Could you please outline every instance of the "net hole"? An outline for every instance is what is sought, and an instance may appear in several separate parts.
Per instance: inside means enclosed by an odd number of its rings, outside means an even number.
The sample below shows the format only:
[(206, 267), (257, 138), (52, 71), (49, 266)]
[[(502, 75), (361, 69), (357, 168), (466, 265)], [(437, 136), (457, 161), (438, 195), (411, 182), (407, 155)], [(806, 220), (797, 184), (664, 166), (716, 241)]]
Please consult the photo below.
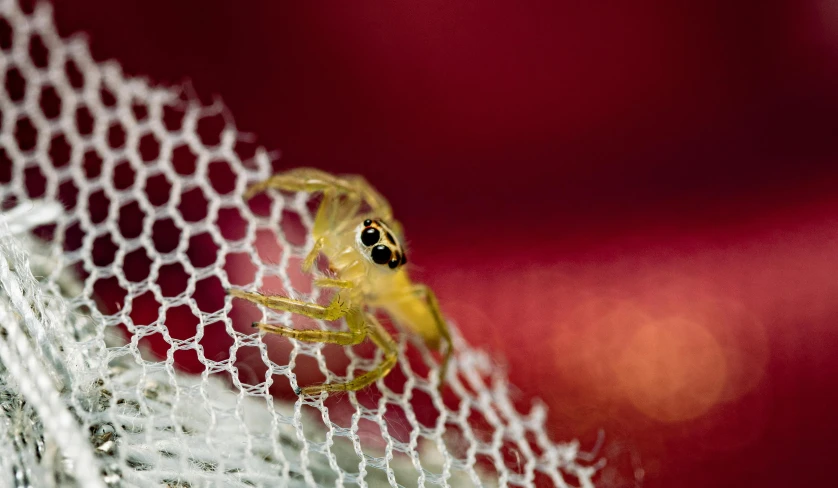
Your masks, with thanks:
[(236, 351), (236, 357), (235, 366), (238, 370), (238, 379), (245, 385), (251, 386), (260, 384), (265, 381), (268, 366), (264, 364), (261, 358), (262, 351), (258, 347), (252, 346), (241, 346)]
[(238, 209), (232, 208), (223, 208), (218, 211), (218, 226), (223, 237), (229, 241), (235, 241), (243, 239), (246, 236), (249, 225), (248, 221), (242, 217)]
[(114, 262), (118, 248), (111, 238), (111, 236), (106, 234), (98, 237), (94, 241), (91, 255), (93, 264), (100, 267), (110, 266)]
[[(289, 258), (285, 270), (288, 279), (294, 292), (302, 294), (309, 297), (313, 291), (312, 276), (302, 271), (302, 265), (303, 259), (295, 256)], [(332, 290), (328, 290), (321, 294), (321, 302), (326, 302), (333, 294)]]
[(126, 303), (126, 308), (130, 305), (130, 314), (131, 322), (136, 326), (148, 326), (156, 322), (159, 317), (159, 309), (160, 305), (156, 300), (152, 292), (148, 291), (140, 295), (129, 299)]
[(360, 440), (361, 444), (367, 448), (376, 451), (383, 451), (386, 445), (386, 441), (382, 435), (382, 430), (378, 423), (366, 418), (362, 418), (358, 420), (358, 429), (356, 434)]
[(33, 199), (42, 197), (46, 192), (46, 178), (38, 166), (30, 166), (24, 170), (24, 178), (25, 184), (29, 197)]
[(35, 34), (30, 38), (29, 49), (29, 55), (35, 66), (42, 69), (47, 67), (49, 63), (49, 51), (48, 49), (39, 35)]
[(113, 93), (106, 85), (102, 84), (99, 91), (100, 100), (105, 107), (113, 107), (117, 104), (117, 99)]
[(256, 169), (253, 159), (256, 157), (256, 151), (259, 146), (255, 141), (246, 141), (238, 140), (234, 146), (234, 152), (245, 167), (252, 169)]
[(18, 4), (22, 12), (28, 16), (34, 13), (35, 7), (35, 0), (19, 0)]
[(228, 163), (224, 161), (216, 161), (209, 164), (208, 171), (209, 180), (213, 188), (220, 194), (227, 194), (232, 192), (236, 186), (238, 177), (233, 171)]
[(195, 286), (195, 291), (192, 298), (199, 310), (205, 313), (214, 313), (224, 308), (226, 292), (223, 287), (219, 278), (215, 276), (198, 281)]
[(131, 109), (132, 107), (132, 112), (136, 121), (140, 122), (145, 121), (148, 117), (148, 109), (146, 105), (138, 103), (133, 103)]
[(139, 248), (125, 255), (123, 262), (122, 269), (125, 279), (131, 282), (138, 283), (146, 281), (150, 273), (152, 262), (144, 248)]
[(9, 22), (6, 18), (0, 18), (0, 49), (7, 51), (11, 48), (12, 44), (13, 34), (13, 30)]
[(168, 105), (163, 107), (163, 124), (169, 132), (178, 132), (182, 129), (185, 112), (180, 108), (169, 106)]
[(11, 183), (13, 175), (12, 168), (13, 168), (11, 159), (9, 158), (5, 148), (0, 148), (0, 183)]
[(481, 475), (481, 477), (487, 478), (493, 480), (497, 480), (499, 477), (499, 472), (492, 457), (484, 453), (480, 453), (475, 456), (475, 468)]
[(171, 298), (176, 297), (186, 292), (188, 287), (189, 276), (180, 263), (172, 263), (160, 267), (158, 275), (157, 283), (163, 296)]
[(72, 152), (72, 148), (65, 138), (64, 134), (60, 133), (51, 138), (48, 154), (51, 161), (54, 167), (59, 168), (66, 166), (70, 161)]
[[(171, 345), (161, 333), (153, 333), (139, 338), (137, 342), (139, 351), (140, 351), (142, 360), (147, 364), (151, 365), (166, 360)], [(136, 326), (140, 325), (134, 320)], [(155, 320), (158, 318), (155, 316)]]
[(128, 161), (123, 161), (118, 163), (117, 163), (113, 170), (113, 184), (115, 189), (120, 190), (126, 190), (132, 187), (135, 180), (136, 172)]
[(16, 207), (19, 203), (19, 197), (15, 194), (10, 194), (5, 196), (5, 197), (0, 203), (0, 211)]
[(192, 312), (188, 305), (181, 305), (179, 306), (170, 308), (166, 311), (165, 318), (165, 324), (170, 336), (176, 340), (185, 341), (195, 338), (199, 324), (199, 320)]
[(387, 402), (386, 409), (385, 420), (389, 436), (397, 442), (406, 443), (410, 442), (410, 434), (414, 427), (410, 423), (403, 407), (399, 403)]
[[(251, 198), (246, 202), (250, 210), (254, 215), (262, 217), (269, 217), (271, 214), (272, 199), (265, 193), (261, 193)], [(282, 200), (277, 200), (281, 204)]]
[(83, 242), (84, 233), (81, 228), (81, 224), (78, 222), (74, 222), (65, 229), (63, 243), (63, 248), (65, 252), (71, 252), (79, 250), (82, 246)]
[(33, 235), (37, 236), (41, 240), (48, 242), (52, 241), (55, 235), (56, 229), (56, 224), (49, 224), (43, 225), (37, 227), (32, 230)]
[(66, 211), (73, 211), (77, 204), (77, 200), (79, 191), (75, 184), (71, 179), (60, 184), (58, 190), (58, 200), (62, 205)]
[(308, 231), (301, 219), (298, 213), (290, 211), (283, 211), (281, 215), (281, 222), (280, 220), (281, 231), (289, 243), (294, 246), (301, 247), (307, 243)]
[(469, 442), (464, 434), (462, 429), (458, 424), (452, 423), (447, 423), (443, 435), (443, 441), (450, 456), (462, 460), (466, 458), (469, 447)]
[(534, 474), (533, 482), (532, 486), (541, 487), (550, 487), (557, 486), (553, 481), (551, 477), (545, 473), (535, 469)]
[(525, 466), (527, 462), (527, 458), (521, 450), (515, 444), (510, 441), (505, 441), (501, 447), (501, 455), (505, 465), (508, 470), (515, 474), (522, 475), (525, 473)]
[(111, 148), (116, 149), (123, 147), (125, 145), (126, 137), (126, 132), (121, 124), (115, 123), (110, 126), (108, 130), (108, 143)]
[(109, 214), (110, 199), (106, 195), (103, 190), (97, 190), (88, 197), (88, 212), (90, 219), (93, 224), (99, 224), (105, 221)]
[(480, 411), (472, 409), (468, 419), (469, 425), (471, 428), (473, 436), (480, 442), (486, 444), (491, 444), (492, 442), (493, 430), (490, 423)]
[(580, 480), (577, 476), (570, 472), (566, 471), (562, 471), (561, 474), (562, 478), (567, 485), (573, 487), (578, 487), (585, 486)]
[(92, 180), (98, 178), (101, 173), (103, 162), (102, 158), (95, 150), (89, 150), (84, 154), (83, 165), (84, 172), (88, 179)]
[(149, 162), (156, 161), (160, 155), (160, 144), (159, 142), (153, 133), (145, 133), (140, 139), (138, 148), (141, 159), (145, 162)]
[(170, 253), (176, 249), (180, 241), (182, 231), (174, 222), (172, 219), (167, 218), (155, 222), (152, 227), (152, 238), (155, 248), (160, 254)]
[(120, 286), (119, 280), (115, 277), (97, 279), (93, 286), (93, 296), (96, 297), (94, 301), (98, 309), (102, 314), (109, 315), (117, 312), (122, 309), (126, 299), (127, 291)]
[(220, 143), (222, 134), (226, 128), (226, 121), (221, 113), (205, 116), (200, 118), (197, 123), (197, 133), (204, 146), (211, 147), (216, 146)]
[(249, 254), (243, 253), (231, 253), (226, 255), (224, 268), (227, 273), (228, 279), (232, 285), (236, 286), (245, 287), (252, 285), (255, 279), (257, 268), (252, 262)]
[(181, 194), (180, 202), (178, 206), (178, 210), (185, 221), (190, 222), (199, 222), (205, 220), (208, 215), (208, 201), (200, 188), (194, 188)]
[(201, 268), (211, 266), (216, 263), (219, 247), (215, 242), (211, 234), (207, 233), (203, 233), (191, 236), (187, 250), (187, 257), (192, 265), (197, 268)]
[(173, 150), (172, 155), (172, 165), (174, 170), (179, 174), (184, 176), (193, 174), (196, 170), (197, 157), (187, 145), (180, 145)]
[(420, 444), (418, 449), (421, 453), (422, 467), (428, 472), (437, 476), (442, 475), (444, 468), (443, 463), (444, 465), (445, 458), (442, 452), (440, 452), (435, 442), (430, 441), (426, 438), (420, 438)]
[(539, 444), (537, 436), (535, 432), (527, 430), (525, 434), (525, 439), (533, 453), (536, 457), (540, 457), (543, 453), (543, 450), (540, 444)]
[(283, 249), (277, 235), (272, 231), (264, 229), (256, 230), (256, 241), (255, 248), (261, 263), (265, 263), (273, 265), (278, 264), (282, 255)]
[(55, 119), (61, 114), (62, 102), (57, 90), (52, 85), (48, 85), (41, 88), (41, 91), (39, 103), (41, 110), (47, 119)]
[(36, 128), (28, 117), (23, 117), (19, 119), (18, 118), (15, 129), (15, 138), (18, 146), (21, 152), (27, 152), (32, 150), (36, 146), (38, 139), (38, 133)]
[[(326, 378), (320, 368), (318, 361), (314, 357), (307, 355), (297, 355), (293, 372), (296, 376), (297, 383), (298, 387), (302, 387), (324, 383)], [(274, 363), (281, 364), (287, 364), (290, 350), (292, 346), (290, 340), (277, 336), (265, 336), (261, 339), (268, 345), (269, 356)]]
[(385, 386), (394, 394), (401, 396), (405, 391), (406, 376), (401, 366), (401, 360), (383, 380)]
[[(222, 322), (215, 322), (204, 325), (204, 334), (199, 343), (205, 357), (210, 361), (219, 363), (227, 361), (230, 357), (230, 349), (234, 344), (234, 340), (227, 332)], [(260, 361), (254, 363), (255, 365), (264, 364)], [(223, 292), (221, 302), (223, 303)], [(265, 365), (264, 370), (268, 370)]]
[[(357, 458), (354, 456), (345, 455), (344, 453), (350, 453), (354, 452), (354, 445), (352, 440), (346, 436), (336, 433), (332, 440), (333, 444), (332, 448), (332, 452), (336, 454), (336, 460), (340, 469), (357, 477), (358, 465)], [(348, 486), (359, 486), (356, 484), (348, 484)], [(370, 481), (368, 477), (366, 481)]]
[(158, 174), (147, 179), (146, 182), (145, 189), (146, 197), (151, 204), (155, 206), (161, 206), (168, 203), (171, 193), (172, 185), (163, 174)]
[(71, 59), (68, 59), (65, 64), (65, 74), (70, 85), (74, 88), (78, 90), (83, 89), (85, 82), (85, 78), (75, 61)]
[(94, 119), (88, 107), (81, 105), (76, 109), (75, 118), (76, 124), (75, 126), (80, 136), (88, 136), (92, 134), (94, 126)]
[(6, 70), (5, 82), (4, 83), (6, 92), (11, 100), (15, 103), (21, 102), (25, 96), (27, 84), (25, 79), (17, 67), (14, 66)]
[(439, 418), (440, 414), (433, 402), (431, 395), (425, 391), (417, 388), (413, 390), (410, 403), (418, 422), (427, 428), (434, 428)]

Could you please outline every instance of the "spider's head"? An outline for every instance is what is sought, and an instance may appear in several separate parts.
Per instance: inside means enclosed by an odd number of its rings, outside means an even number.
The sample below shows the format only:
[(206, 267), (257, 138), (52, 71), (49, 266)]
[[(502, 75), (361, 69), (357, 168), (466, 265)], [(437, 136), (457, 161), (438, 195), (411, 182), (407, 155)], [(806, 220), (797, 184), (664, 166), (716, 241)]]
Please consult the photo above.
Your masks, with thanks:
[(377, 265), (389, 267), (391, 269), (395, 269), (403, 265), (407, 262), (404, 250), (391, 228), (381, 220), (366, 219), (358, 229), (357, 242), (363, 253), (370, 260)]

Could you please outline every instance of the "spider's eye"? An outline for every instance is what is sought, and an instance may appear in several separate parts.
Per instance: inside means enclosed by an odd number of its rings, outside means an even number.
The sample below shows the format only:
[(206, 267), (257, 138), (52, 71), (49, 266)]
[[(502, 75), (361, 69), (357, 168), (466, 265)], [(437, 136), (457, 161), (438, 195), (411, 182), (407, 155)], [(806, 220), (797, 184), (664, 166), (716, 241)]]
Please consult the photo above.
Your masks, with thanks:
[(398, 252), (393, 256), (393, 260), (389, 261), (388, 266), (392, 269), (394, 269), (399, 266), (401, 258)]
[(371, 246), (379, 242), (380, 238), (380, 232), (376, 229), (371, 227), (363, 230), (361, 234), (361, 240), (363, 244), (367, 246)]
[(372, 249), (371, 256), (374, 262), (378, 264), (383, 264), (387, 263), (390, 259), (392, 254), (391, 250), (385, 245), (377, 245)]
[(363, 223), (364, 226), (367, 227), (371, 226), (372, 224), (372, 220), (370, 219), (366, 219)]

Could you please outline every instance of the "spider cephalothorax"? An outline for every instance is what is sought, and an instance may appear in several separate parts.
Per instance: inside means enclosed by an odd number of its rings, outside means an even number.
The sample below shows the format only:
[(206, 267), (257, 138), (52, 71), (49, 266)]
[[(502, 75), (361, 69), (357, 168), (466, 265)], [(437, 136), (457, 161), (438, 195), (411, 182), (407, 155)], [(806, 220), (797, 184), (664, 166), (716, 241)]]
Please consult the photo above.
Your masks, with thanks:
[(391, 269), (395, 269), (407, 262), (405, 252), (393, 231), (387, 224), (378, 219), (365, 219), (359, 229), (358, 241), (368, 257), (375, 263), (381, 265), (386, 265)]

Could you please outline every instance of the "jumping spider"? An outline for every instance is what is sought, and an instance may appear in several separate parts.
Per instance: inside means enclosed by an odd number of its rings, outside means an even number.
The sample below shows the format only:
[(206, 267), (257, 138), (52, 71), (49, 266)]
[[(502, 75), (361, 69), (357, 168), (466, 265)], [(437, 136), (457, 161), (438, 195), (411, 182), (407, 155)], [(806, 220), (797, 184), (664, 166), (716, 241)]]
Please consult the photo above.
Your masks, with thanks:
[(311, 395), (326, 392), (359, 390), (388, 374), (397, 362), (397, 344), (375, 317), (373, 310), (383, 310), (399, 325), (421, 336), (430, 348), (439, 349), (442, 341), (446, 344), (440, 370), (439, 384), (441, 388), (452, 351), (451, 336), (434, 294), (426, 285), (411, 283), (406, 270), (407, 257), (400, 242), (401, 226), (393, 220), (390, 204), (361, 176), (338, 177), (312, 168), (299, 168), (280, 173), (249, 188), (245, 194), (247, 199), (269, 188), (295, 192), (322, 193), (323, 197), (318, 209), (312, 229), (313, 247), (302, 262), (302, 271), (310, 273), (316, 260), (321, 254), (328, 259), (331, 277), (320, 276), (313, 281), (317, 287), (337, 289), (330, 303), (324, 306), (283, 296), (268, 296), (236, 289), (227, 290), (230, 295), (272, 308), (323, 320), (333, 321), (345, 317), (349, 331), (300, 330), (275, 324), (253, 323), (261, 330), (302, 341), (354, 345), (368, 337), (383, 351), (383, 360), (376, 368), (345, 383), (321, 384), (296, 389), (297, 394)]

